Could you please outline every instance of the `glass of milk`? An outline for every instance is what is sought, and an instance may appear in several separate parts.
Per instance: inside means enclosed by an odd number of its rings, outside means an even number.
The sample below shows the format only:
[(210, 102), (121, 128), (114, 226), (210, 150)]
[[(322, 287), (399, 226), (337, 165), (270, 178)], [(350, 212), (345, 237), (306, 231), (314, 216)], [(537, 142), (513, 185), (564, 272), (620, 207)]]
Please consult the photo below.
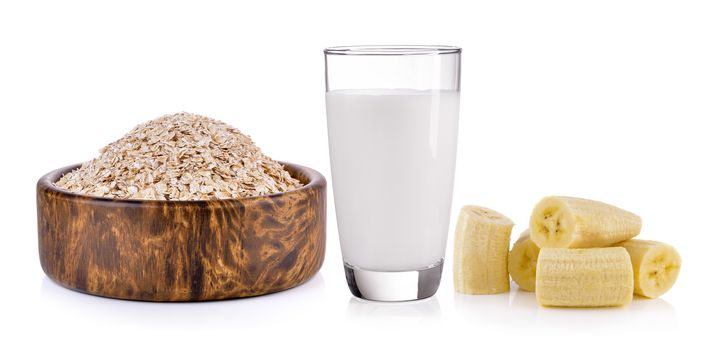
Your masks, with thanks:
[(440, 281), (449, 226), (458, 130), (461, 48), (447, 46), (349, 46), (325, 48), (326, 68), (326, 102), (330, 157), (335, 205), (340, 242), (347, 281), (353, 295), (363, 299), (383, 301), (399, 301), (423, 299), (435, 294)]

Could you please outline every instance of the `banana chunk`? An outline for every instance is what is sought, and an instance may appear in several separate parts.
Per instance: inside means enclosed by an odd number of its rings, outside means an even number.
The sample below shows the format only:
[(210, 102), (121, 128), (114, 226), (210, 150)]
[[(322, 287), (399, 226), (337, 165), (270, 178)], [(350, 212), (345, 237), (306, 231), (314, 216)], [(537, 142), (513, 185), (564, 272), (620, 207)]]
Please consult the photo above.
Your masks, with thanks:
[(513, 222), (503, 215), (487, 208), (475, 206), (464, 206), (460, 212), (456, 228), (454, 255), (454, 285), (456, 292), (467, 294), (494, 294), (509, 292), (509, 280), (507, 259)]
[(606, 247), (632, 238), (640, 233), (642, 223), (640, 217), (632, 213), (605, 203), (579, 198), (554, 196), (544, 198), (535, 206), (530, 221), (531, 239), (540, 247), (577, 248)]
[(525, 230), (514, 244), (509, 253), (508, 260), (508, 270), (511, 277), (518, 285), (520, 289), (531, 292), (535, 292), (537, 258), (539, 254), (540, 248), (530, 239), (529, 230)]
[(571, 249), (559, 248), (542, 248), (539, 253), (536, 272), (536, 296), (538, 304), (545, 306), (574, 307), (593, 307), (622, 306), (632, 301), (634, 280), (633, 273), (633, 268), (630, 257), (627, 251), (619, 246), (608, 248)]
[(640, 240), (634, 239), (617, 244), (617, 246), (625, 248), (629, 254), (632, 262), (634, 273), (634, 293), (649, 298), (656, 298), (667, 292), (674, 284), (679, 274), (681, 266), (681, 257), (675, 248), (665, 243), (647, 240)]

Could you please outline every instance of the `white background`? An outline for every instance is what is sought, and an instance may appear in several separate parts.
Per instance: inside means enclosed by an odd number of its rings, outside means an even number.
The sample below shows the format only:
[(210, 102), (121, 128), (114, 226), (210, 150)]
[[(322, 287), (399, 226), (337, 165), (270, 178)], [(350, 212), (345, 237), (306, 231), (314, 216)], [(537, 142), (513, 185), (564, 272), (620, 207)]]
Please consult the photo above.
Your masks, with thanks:
[[(0, 3), (0, 122), (2, 133), (0, 285), (1, 348), (8, 349), (30, 346), (97, 348), (212, 346), (255, 348), (280, 346), (322, 348), (375, 348), (484, 349), (508, 345), (569, 348), (614, 347), (659, 347), (706, 343), (699, 332), (706, 328), (709, 189), (708, 142), (709, 92), (709, 4), (705, 1), (355, 1), (150, 2), (4, 1)], [(47, 279), (38, 265), (34, 182), (49, 170), (95, 157), (100, 147), (122, 136), (137, 124), (167, 113), (186, 110), (223, 120), (249, 134), (272, 157), (313, 167), (329, 177), (324, 94), (323, 48), (329, 45), (374, 44), (449, 44), (463, 47), (462, 97), (458, 159), (452, 220), (462, 204), (481, 204), (505, 213), (517, 223), (512, 239), (524, 229), (534, 202), (549, 194), (573, 195), (607, 201), (640, 214), (645, 222), (641, 237), (669, 242), (681, 252), (685, 263), (675, 288), (660, 299), (637, 301), (623, 309), (567, 310), (538, 308), (531, 294), (520, 292), (491, 296), (463, 296), (453, 293), (450, 263), (446, 267), (439, 293), (427, 301), (402, 304), (367, 303), (351, 298), (344, 279), (331, 194), (329, 207), (327, 256), (322, 271), (302, 287), (265, 297), (211, 303), (165, 304), (111, 300), (67, 291)]]

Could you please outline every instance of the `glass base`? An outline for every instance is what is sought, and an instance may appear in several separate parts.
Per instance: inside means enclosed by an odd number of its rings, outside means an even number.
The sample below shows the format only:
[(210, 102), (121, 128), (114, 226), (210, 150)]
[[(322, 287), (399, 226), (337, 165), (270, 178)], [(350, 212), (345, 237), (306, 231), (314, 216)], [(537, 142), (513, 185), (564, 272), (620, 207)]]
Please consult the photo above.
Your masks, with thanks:
[(443, 265), (443, 258), (436, 263), (421, 270), (401, 271), (377, 271), (362, 269), (344, 262), (344, 267), (349, 288), (353, 295), (359, 298), (375, 301), (407, 301), (424, 299), (433, 296), (437, 290), (440, 282)]

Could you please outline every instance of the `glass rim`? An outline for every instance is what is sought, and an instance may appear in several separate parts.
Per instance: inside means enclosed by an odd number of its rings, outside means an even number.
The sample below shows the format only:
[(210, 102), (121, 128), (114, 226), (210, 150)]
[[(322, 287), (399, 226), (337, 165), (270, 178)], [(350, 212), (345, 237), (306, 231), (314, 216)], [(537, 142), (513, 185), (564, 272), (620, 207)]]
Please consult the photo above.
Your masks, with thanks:
[(384, 56), (423, 55), (459, 54), (463, 50), (459, 47), (443, 45), (355, 45), (351, 46), (338, 46), (328, 47), (324, 49), (325, 55), (340, 55)]

